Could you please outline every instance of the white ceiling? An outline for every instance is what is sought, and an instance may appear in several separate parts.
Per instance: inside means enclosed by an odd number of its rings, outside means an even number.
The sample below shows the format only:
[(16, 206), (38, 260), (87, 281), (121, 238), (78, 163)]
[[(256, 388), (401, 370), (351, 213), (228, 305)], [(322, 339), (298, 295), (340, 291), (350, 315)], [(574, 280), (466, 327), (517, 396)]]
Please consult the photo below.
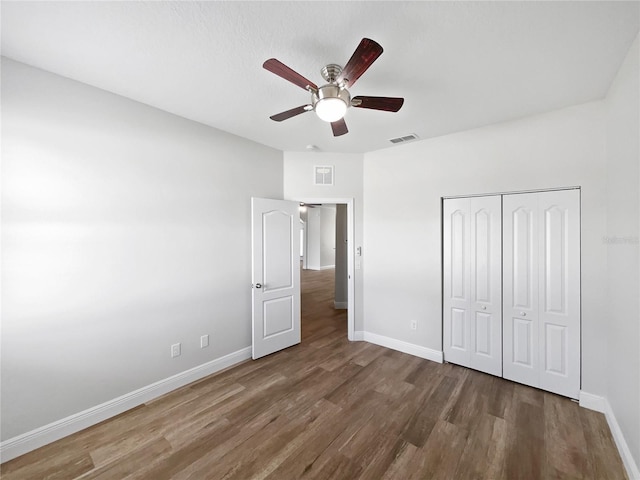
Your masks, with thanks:
[[(639, 2), (188, 2), (1, 2), (3, 55), (282, 150), (298, 151), (313, 143), (323, 152), (365, 152), (391, 146), (388, 139), (412, 133), (427, 138), (538, 113), (603, 97), (639, 29)], [(351, 108), (345, 119), (351, 133), (334, 139), (329, 126), (309, 112), (277, 124), (269, 119), (270, 115), (310, 102), (308, 93), (263, 69), (262, 63), (273, 56), (316, 83), (321, 85), (320, 68), (327, 63), (345, 64), (362, 37), (370, 37), (381, 44), (385, 51), (351, 90), (352, 95), (405, 96), (405, 105), (398, 114)]]

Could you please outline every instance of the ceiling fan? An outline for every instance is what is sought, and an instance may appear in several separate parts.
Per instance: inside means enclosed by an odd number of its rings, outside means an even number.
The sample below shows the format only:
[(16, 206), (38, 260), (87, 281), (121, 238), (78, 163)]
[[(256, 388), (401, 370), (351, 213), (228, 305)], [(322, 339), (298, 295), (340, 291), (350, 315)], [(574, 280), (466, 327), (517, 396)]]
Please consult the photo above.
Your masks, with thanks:
[(306, 90), (311, 93), (311, 103), (294, 108), (271, 116), (272, 120), (279, 122), (309, 111), (314, 111), (322, 121), (330, 122), (334, 136), (340, 136), (349, 132), (343, 117), (349, 107), (363, 108), (393, 112), (399, 111), (404, 102), (404, 98), (389, 97), (358, 96), (351, 98), (347, 87), (351, 88), (360, 77), (384, 51), (377, 42), (367, 38), (363, 38), (344, 68), (336, 64), (329, 64), (321, 69), (321, 74), (324, 80), (329, 83), (319, 87), (275, 58), (264, 61), (263, 68)]

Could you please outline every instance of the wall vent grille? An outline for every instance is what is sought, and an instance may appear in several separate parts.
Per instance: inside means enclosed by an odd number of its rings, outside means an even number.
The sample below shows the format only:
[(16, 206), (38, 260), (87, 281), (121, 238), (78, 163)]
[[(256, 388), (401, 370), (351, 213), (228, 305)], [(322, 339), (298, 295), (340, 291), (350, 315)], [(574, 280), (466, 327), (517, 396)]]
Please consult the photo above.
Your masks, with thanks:
[(418, 138), (419, 137), (415, 134), (408, 134), (408, 135), (390, 139), (389, 141), (394, 144), (401, 143), (414, 140)]
[(318, 166), (314, 166), (314, 185), (319, 185), (330, 186), (334, 184), (334, 166), (328, 165), (322, 165)]

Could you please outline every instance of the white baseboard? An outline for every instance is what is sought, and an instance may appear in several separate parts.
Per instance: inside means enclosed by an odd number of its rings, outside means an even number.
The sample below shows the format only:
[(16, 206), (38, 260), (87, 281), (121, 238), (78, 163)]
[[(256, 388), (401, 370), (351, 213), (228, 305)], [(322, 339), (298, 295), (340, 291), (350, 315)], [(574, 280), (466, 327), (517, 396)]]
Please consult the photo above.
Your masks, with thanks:
[(347, 309), (348, 307), (348, 302), (340, 302), (334, 301), (334, 308), (337, 309)]
[(605, 407), (606, 401), (604, 397), (597, 395), (591, 394), (580, 390), (579, 397), (579, 404), (581, 407), (596, 411), (601, 413), (605, 413)]
[(364, 341), (364, 331), (354, 331), (353, 341)]
[(580, 406), (603, 413), (606, 419), (626, 470), (628, 476), (630, 480), (640, 480), (640, 470), (633, 457), (615, 416), (609, 401), (604, 397), (580, 391)]
[(141, 388), (112, 400), (12, 438), (0, 443), (0, 458), (3, 463), (55, 441), (82, 430), (174, 390), (243, 361), (251, 357), (251, 347), (247, 347)]
[(333, 269), (335, 268), (335, 265), (325, 265), (320, 267), (320, 270), (324, 270)]
[(605, 397), (605, 409), (604, 413), (623, 462), (630, 480), (640, 480), (640, 470), (633, 457), (608, 400)]
[(425, 347), (384, 336), (365, 331), (363, 332), (364, 340), (368, 342), (372, 343), (392, 349), (440, 363), (443, 363), (443, 352)]

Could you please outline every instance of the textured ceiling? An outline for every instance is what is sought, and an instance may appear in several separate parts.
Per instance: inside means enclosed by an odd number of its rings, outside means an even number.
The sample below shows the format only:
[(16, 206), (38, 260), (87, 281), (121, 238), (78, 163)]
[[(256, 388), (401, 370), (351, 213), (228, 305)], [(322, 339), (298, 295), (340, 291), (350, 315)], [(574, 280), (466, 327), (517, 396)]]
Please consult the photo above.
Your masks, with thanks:
[[(639, 29), (639, 2), (66, 2), (2, 2), (2, 55), (44, 69), (282, 150), (298, 151), (313, 143), (323, 152), (365, 152), (391, 146), (388, 139), (412, 133), (427, 138), (538, 113), (603, 97)], [(345, 118), (351, 133), (335, 139), (329, 126), (310, 112), (277, 124), (268, 116), (310, 102), (308, 93), (261, 68), (263, 61), (274, 56), (319, 85), (322, 81), (318, 70), (327, 63), (345, 63), (363, 36), (377, 40), (386, 50), (351, 90), (352, 95), (405, 96), (405, 107), (397, 114), (351, 108)]]

